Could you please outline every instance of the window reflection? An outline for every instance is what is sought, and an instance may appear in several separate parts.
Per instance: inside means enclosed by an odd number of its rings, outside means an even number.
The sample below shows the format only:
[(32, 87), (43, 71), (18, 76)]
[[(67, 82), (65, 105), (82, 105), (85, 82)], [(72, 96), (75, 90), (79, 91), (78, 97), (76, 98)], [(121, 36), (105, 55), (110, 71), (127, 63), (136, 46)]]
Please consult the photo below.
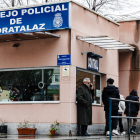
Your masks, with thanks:
[(41, 69), (37, 70), (28, 70), (14, 71), (10, 71), (0, 72), (0, 86), (2, 90), (2, 91), (0, 94), (0, 101), (5, 102), (10, 101), (8, 102), (17, 101), (50, 101), (59, 100), (60, 86), (60, 69)]

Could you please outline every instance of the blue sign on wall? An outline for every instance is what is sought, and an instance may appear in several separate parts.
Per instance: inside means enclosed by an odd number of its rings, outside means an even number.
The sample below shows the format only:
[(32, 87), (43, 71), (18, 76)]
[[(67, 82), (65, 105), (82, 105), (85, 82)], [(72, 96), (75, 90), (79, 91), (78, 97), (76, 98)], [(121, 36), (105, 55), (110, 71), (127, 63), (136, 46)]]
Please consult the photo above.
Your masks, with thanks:
[(69, 18), (70, 8), (70, 2), (65, 2), (67, 3), (60, 3), (56, 4), (44, 5), (36, 7), (25, 8), (21, 9), (17, 9), (2, 11), (0, 11), (0, 34), (12, 34), (19, 33), (32, 32), (49, 30), (64, 29), (70, 28), (69, 22), (70, 24)]
[(57, 64), (58, 66), (63, 65), (71, 65), (71, 55), (67, 54), (69, 55), (57, 55)]
[(94, 71), (99, 71), (99, 58), (93, 57), (87, 57), (87, 69), (96, 70)]

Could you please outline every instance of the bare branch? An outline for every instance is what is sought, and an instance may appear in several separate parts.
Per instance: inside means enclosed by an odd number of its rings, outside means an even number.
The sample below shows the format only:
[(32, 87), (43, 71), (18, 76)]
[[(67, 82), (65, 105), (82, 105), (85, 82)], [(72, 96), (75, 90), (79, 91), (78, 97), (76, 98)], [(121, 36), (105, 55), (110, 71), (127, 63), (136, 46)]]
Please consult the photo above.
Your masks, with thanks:
[(97, 7), (106, 3), (108, 3), (112, 1), (113, 0), (107, 1), (107, 0), (103, 2), (103, 0), (100, 2), (102, 3), (97, 4), (96, 7)]
[[(21, 5), (23, 5), (23, 1), (21, 0), (20, 1)], [(28, 1), (29, 0), (27, 0), (27, 1)]]
[(4, 0), (3, 2), (9, 7), (11, 6)]
[(97, 3), (99, 4), (95, 5), (97, 6), (102, 4), (104, 0), (100, 0), (101, 1)]
[(19, 4), (22, 5), (20, 0), (18, 0)]
[(106, 2), (106, 1), (102, 3), (101, 3), (99, 7), (96, 11), (97, 12)]
[[(100, 6), (96, 11), (96, 12), (106, 3), (108, 3), (112, 1), (113, 0), (108, 1), (106, 0), (106, 1), (100, 4)], [(99, 5), (96, 5), (97, 8)]]
[(103, 2), (103, 0), (101, 0), (97, 3), (99, 4)]
[(86, 1), (89, 6), (90, 9), (90, 4), (88, 0), (86, 0)]
[(93, 9), (95, 12), (96, 6), (96, 0), (94, 0), (93, 3), (92, 11)]

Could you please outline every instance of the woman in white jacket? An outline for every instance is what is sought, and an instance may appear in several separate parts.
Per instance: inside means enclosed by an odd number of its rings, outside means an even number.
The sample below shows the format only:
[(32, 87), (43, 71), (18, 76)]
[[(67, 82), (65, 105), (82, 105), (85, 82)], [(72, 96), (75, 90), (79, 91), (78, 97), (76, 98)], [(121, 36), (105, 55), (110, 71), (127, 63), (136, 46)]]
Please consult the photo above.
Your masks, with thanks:
[[(125, 110), (125, 102), (124, 101), (120, 101), (119, 104), (118, 116), (121, 116), (122, 117), (122, 114)], [(118, 122), (119, 120), (119, 126), (121, 134), (122, 135), (126, 134), (123, 128), (122, 119), (122, 118), (119, 118)], [(121, 100), (125, 100), (123, 95), (120, 94), (120, 98)]]

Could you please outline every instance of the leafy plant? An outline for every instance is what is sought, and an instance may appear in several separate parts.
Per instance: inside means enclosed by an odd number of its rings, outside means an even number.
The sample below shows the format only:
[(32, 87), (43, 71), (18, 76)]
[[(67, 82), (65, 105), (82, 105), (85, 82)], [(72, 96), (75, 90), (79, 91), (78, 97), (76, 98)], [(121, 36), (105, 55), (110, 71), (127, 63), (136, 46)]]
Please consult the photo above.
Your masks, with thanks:
[[(53, 123), (55, 124), (51, 124), (51, 126), (49, 130), (50, 131), (48, 132), (53, 131), (60, 130), (55, 127), (59, 126), (59, 122), (58, 124), (57, 120)], [(50, 134), (51, 136), (51, 133)]]
[(29, 121), (25, 120), (24, 120), (23, 124), (21, 121), (20, 124), (19, 123), (18, 128), (35, 128), (36, 126), (36, 124), (29, 124)]
[(0, 117), (0, 122), (1, 122), (0, 126), (3, 126), (8, 123), (4, 121), (6, 120), (2, 120)]
[(48, 90), (49, 95), (54, 94), (59, 94), (59, 89), (55, 88), (56, 89), (50, 88)]

